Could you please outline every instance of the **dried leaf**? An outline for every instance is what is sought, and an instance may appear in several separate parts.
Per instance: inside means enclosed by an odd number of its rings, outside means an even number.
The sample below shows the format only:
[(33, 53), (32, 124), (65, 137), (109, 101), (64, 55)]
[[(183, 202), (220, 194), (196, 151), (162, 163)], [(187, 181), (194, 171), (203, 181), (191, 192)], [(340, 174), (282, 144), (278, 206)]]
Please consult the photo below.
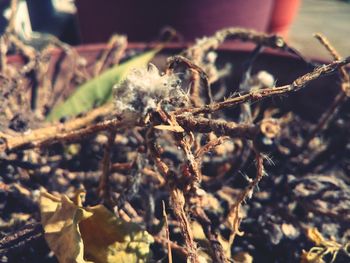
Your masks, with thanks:
[(150, 250), (149, 246), (153, 241), (153, 237), (143, 230), (141, 230), (139, 224), (124, 221), (116, 217), (102, 205), (97, 206), (86, 209), (94, 214), (93, 215), (79, 224), (84, 243), (84, 247), (86, 251), (85, 255), (90, 259), (97, 263), (112, 262), (136, 262), (140, 263), (145, 262), (150, 255)]
[(78, 225), (80, 221), (87, 218), (93, 214), (79, 207), (64, 195), (60, 197), (54, 196), (46, 192), (42, 192), (40, 199), (41, 219), (45, 234), (45, 238), (50, 248), (55, 254), (60, 263), (69, 263), (74, 262), (81, 263), (85, 263), (84, 256), (84, 247), (80, 232)]
[(42, 191), (40, 203), (42, 222), (47, 243), (58, 259), (60, 263), (73, 262), (80, 263), (93, 262), (97, 263), (122, 262), (146, 262), (150, 255), (150, 250), (149, 246), (153, 241), (153, 237), (143, 230), (135, 223), (124, 222), (122, 219), (118, 218), (103, 206), (99, 205), (92, 207), (82, 208), (80, 195), (77, 195), (74, 202), (64, 195), (58, 197)]

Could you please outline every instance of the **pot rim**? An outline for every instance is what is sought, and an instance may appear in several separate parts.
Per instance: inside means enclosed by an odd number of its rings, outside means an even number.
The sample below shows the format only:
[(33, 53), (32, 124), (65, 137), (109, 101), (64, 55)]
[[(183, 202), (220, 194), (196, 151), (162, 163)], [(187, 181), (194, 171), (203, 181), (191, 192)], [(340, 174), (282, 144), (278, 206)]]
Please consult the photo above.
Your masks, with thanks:
[[(163, 50), (170, 49), (177, 50), (181, 50), (185, 49), (194, 44), (193, 42), (175, 43), (171, 43), (153, 42), (149, 43), (141, 42), (131, 42), (127, 44), (127, 49), (149, 49), (156, 48), (163, 44)], [(217, 50), (225, 52), (246, 53), (250, 52), (254, 49), (255, 45), (253, 43), (231, 42), (228, 42), (221, 44)], [(107, 43), (94, 43), (92, 44), (87, 44), (72, 46), (77, 52), (81, 54), (94, 52), (98, 52), (107, 48)], [(301, 59), (299, 57), (283, 51), (270, 48), (265, 48), (261, 54), (287, 58), (299, 60)], [(20, 64), (24, 63), (23, 56), (17, 54), (7, 56), (7, 62), (11, 64), (20, 63)], [(311, 60), (311, 61), (323, 63), (330, 63), (332, 60), (325, 60), (318, 57), (310, 57), (306, 56), (304, 57)], [(51, 55), (56, 57), (60, 55), (64, 52), (62, 49), (54, 47), (51, 51)]]

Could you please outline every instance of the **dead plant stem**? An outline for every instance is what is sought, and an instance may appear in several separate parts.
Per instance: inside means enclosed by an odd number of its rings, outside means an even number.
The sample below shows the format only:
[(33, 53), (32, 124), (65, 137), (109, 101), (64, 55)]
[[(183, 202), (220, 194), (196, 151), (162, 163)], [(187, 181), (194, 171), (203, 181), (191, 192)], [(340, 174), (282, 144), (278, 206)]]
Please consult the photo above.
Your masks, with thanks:
[(312, 81), (321, 77), (328, 74), (332, 73), (340, 67), (350, 63), (350, 56), (342, 60), (335, 61), (331, 63), (317, 68), (313, 71), (306, 74), (298, 78), (291, 84), (278, 87), (263, 89), (257, 91), (253, 91), (246, 94), (231, 98), (224, 101), (203, 106), (204, 107), (188, 108), (182, 109), (175, 111), (175, 116), (185, 112), (189, 112), (193, 114), (208, 113), (212, 113), (224, 109), (233, 107), (248, 101), (252, 102), (261, 100), (265, 98), (274, 96), (283, 95), (288, 93), (297, 91), (304, 87)]

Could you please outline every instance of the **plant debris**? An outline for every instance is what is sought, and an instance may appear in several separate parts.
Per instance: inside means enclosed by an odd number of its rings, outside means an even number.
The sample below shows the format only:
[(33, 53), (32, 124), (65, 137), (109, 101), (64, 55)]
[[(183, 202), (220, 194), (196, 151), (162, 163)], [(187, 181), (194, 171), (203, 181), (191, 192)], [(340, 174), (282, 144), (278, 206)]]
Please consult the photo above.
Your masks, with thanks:
[[(38, 51), (23, 43), (10, 27), (1, 38), (1, 67), (0, 192), (0, 262), (287, 262), (349, 262), (350, 210), (349, 174), (350, 168), (350, 123), (348, 94), (350, 57), (342, 58), (322, 35), (316, 36), (336, 60), (327, 64), (315, 66), (279, 37), (240, 28), (223, 29), (210, 37), (205, 37), (179, 54), (172, 54), (162, 51), (168, 58), (157, 62), (157, 48), (135, 57), (130, 53), (143, 51), (126, 49), (127, 41), (124, 36), (113, 36), (105, 49), (88, 64), (82, 53), (52, 38), (51, 46)], [(292, 54), (286, 61), (298, 61), (303, 70), (288, 73), (283, 81), (273, 67), (274, 56), (269, 58), (270, 68), (260, 66), (259, 58), (264, 55), (263, 46)], [(226, 38), (255, 43), (256, 48), (244, 55), (243, 64), (232, 64), (218, 48)], [(333, 95), (315, 99), (308, 94), (310, 85), (318, 84), (321, 77), (327, 78)], [(8, 63), (4, 58), (14, 46), (25, 59), (26, 64)], [(152, 56), (156, 65), (144, 65)], [(299, 107), (294, 98), (307, 104)], [(62, 50), (53, 52), (52, 44)]]

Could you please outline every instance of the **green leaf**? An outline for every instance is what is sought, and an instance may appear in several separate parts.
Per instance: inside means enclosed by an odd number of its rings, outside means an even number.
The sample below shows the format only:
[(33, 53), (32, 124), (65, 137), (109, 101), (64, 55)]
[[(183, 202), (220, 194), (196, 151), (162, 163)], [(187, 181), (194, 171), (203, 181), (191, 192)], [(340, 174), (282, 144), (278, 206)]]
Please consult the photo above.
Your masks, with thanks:
[(62, 117), (76, 116), (80, 113), (85, 112), (93, 108), (93, 107), (102, 105), (112, 99), (112, 90), (114, 85), (118, 83), (123, 79), (130, 69), (143, 66), (151, 60), (160, 49), (155, 49), (137, 56), (119, 65), (117, 65), (105, 71), (101, 74), (78, 87), (70, 97), (63, 103), (53, 108), (47, 118), (48, 121), (52, 121), (60, 119)]

